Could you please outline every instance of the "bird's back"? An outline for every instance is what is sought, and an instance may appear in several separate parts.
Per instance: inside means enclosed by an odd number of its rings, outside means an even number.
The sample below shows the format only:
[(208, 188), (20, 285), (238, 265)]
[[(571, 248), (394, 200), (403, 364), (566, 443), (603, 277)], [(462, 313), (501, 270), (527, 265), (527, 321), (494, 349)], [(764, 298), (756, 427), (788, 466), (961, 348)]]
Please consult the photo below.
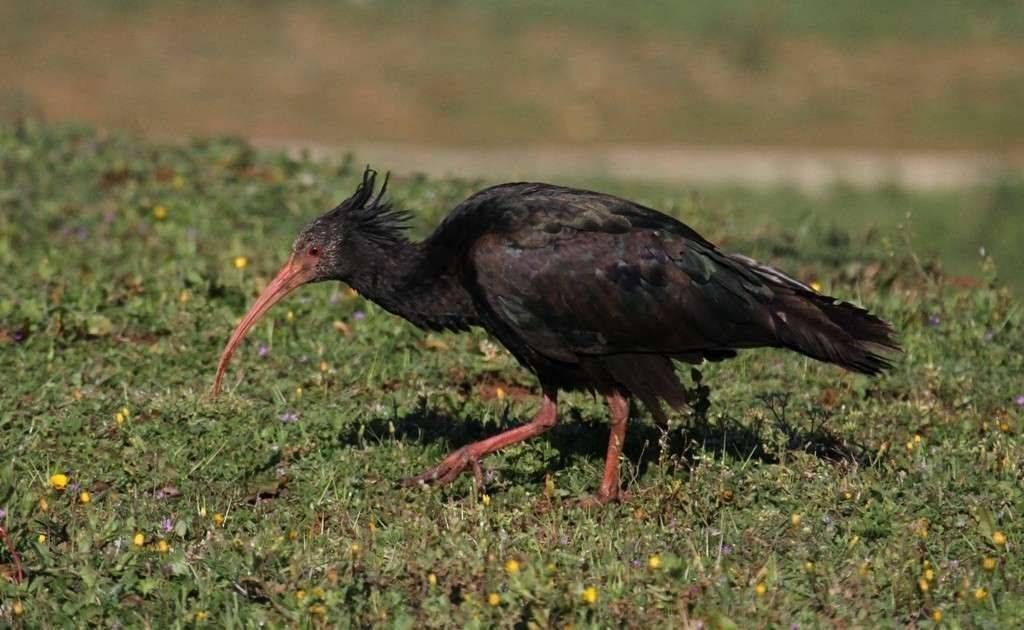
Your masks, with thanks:
[[(586, 356), (626, 353), (656, 353), (680, 358), (727, 357), (733, 349), (763, 346), (782, 346), (859, 371), (873, 373), (888, 365), (879, 352), (896, 346), (888, 326), (859, 308), (820, 295), (783, 272), (742, 256), (726, 254), (676, 218), (612, 195), (539, 183), (512, 183), (481, 190), (454, 209), (430, 239), (466, 254), (479, 307), (491, 313), (497, 324), (517, 333), (529, 347), (555, 360), (572, 362)], [(858, 344), (858, 334), (868, 345)]]

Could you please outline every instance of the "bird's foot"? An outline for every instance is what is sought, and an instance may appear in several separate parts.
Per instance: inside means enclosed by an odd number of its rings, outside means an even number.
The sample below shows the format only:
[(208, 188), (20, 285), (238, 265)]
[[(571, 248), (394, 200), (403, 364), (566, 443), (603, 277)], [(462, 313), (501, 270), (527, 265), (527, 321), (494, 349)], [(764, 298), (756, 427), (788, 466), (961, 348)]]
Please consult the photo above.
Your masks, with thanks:
[(480, 464), (478, 455), (469, 445), (454, 451), (444, 458), (438, 465), (423, 472), (418, 475), (404, 479), (399, 483), (404, 487), (427, 485), (444, 486), (455, 480), (467, 467), (471, 467), (477, 488), (482, 490), (484, 486), (484, 478)]
[(613, 502), (626, 503), (631, 497), (631, 493), (619, 490), (612, 492), (599, 492), (593, 495), (586, 495), (569, 501), (569, 506), (587, 510), (599, 508)]

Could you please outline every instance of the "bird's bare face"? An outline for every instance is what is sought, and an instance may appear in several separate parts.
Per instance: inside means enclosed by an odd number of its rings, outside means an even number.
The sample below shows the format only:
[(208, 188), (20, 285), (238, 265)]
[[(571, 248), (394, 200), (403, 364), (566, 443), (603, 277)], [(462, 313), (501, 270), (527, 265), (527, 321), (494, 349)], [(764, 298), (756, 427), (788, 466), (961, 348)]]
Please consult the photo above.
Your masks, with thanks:
[(314, 220), (302, 230), (292, 245), (291, 259), (296, 261), (313, 274), (307, 282), (315, 282), (330, 279), (337, 279), (344, 260), (343, 252), (346, 240), (343, 218), (332, 212)]

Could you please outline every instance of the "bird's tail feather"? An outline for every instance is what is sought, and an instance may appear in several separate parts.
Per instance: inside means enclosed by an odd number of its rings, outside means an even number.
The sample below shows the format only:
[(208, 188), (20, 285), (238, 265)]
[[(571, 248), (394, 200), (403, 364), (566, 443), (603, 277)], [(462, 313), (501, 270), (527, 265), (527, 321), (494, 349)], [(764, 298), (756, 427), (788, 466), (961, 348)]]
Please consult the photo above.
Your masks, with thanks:
[(887, 322), (857, 306), (809, 291), (798, 290), (783, 292), (774, 305), (773, 318), (779, 343), (784, 346), (816, 359), (836, 364), (850, 370), (870, 375), (875, 375), (892, 366), (892, 356), (901, 351), (893, 329)]

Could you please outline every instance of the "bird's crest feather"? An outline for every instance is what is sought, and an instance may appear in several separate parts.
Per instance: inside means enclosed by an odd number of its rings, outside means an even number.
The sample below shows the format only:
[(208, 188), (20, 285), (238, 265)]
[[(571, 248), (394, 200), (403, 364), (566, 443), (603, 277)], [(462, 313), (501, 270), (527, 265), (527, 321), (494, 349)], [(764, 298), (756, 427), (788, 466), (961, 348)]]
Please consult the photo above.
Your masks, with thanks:
[(390, 201), (385, 198), (390, 173), (386, 173), (380, 190), (374, 196), (377, 172), (368, 166), (364, 171), (362, 180), (353, 195), (338, 205), (330, 214), (343, 216), (352, 231), (356, 231), (365, 238), (387, 245), (403, 240), (411, 216), (408, 212), (394, 208)]

